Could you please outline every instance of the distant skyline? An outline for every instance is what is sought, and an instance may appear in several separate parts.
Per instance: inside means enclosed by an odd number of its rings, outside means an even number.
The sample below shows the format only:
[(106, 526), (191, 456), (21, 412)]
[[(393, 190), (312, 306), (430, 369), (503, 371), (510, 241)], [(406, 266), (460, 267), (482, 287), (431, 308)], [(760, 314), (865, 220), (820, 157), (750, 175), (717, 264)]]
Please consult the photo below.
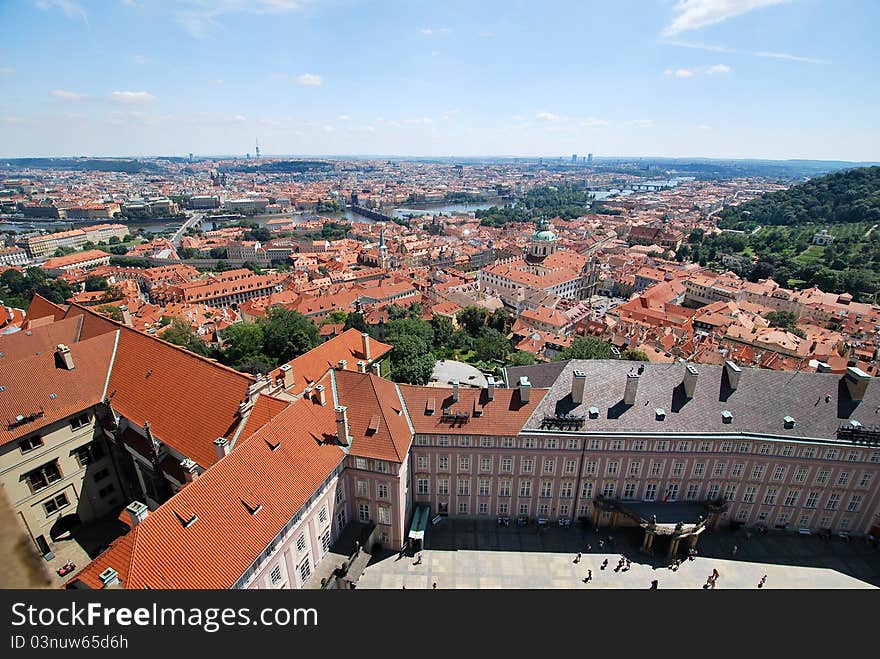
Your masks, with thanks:
[(551, 157), (555, 156), (682, 157), (880, 161), (880, 80), (876, 74), (875, 28), (880, 22), (880, 4), (872, 0), (676, 0), (449, 2), (337, 0), (22, 0), (0, 3), (0, 157), (253, 154), (256, 139), (264, 154)]

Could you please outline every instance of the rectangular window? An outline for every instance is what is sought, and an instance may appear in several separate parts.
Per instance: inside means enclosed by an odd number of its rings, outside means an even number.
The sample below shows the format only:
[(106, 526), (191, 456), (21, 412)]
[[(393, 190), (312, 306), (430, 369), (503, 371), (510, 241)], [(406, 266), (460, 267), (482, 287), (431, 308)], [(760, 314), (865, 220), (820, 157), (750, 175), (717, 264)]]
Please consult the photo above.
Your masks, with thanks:
[(590, 442), (590, 450), (597, 451), (601, 450), (602, 448), (602, 444), (601, 440), (596, 439), (592, 439)]
[(94, 441), (90, 443), (77, 448), (72, 453), (75, 457), (80, 467), (84, 467), (95, 462), (104, 456), (104, 449), (98, 441)]
[(775, 505), (777, 495), (778, 491), (777, 488), (768, 488), (765, 494), (763, 502), (764, 505)]
[(631, 461), (629, 464), (629, 475), (632, 477), (639, 477), (641, 470), (641, 461)]
[(609, 446), (609, 450), (612, 450), (617, 451), (622, 449), (622, 441), (620, 440), (612, 440)]
[(502, 448), (514, 448), (515, 446), (515, 441), (513, 437), (505, 437), (503, 438), (502, 439)]
[(799, 496), (800, 491), (797, 489), (790, 489), (787, 493), (783, 505), (787, 507), (794, 507)]
[(636, 497), (636, 490), (637, 484), (633, 482), (627, 482), (624, 487), (623, 498), (625, 500), (634, 500)]
[(490, 472), (492, 469), (492, 458), (488, 457), (480, 457), (480, 471), (485, 472)]
[(466, 456), (459, 456), (459, 471), (466, 471), (464, 472), (470, 471), (470, 457)]
[(732, 452), (733, 450), (733, 443), (729, 441), (726, 441), (721, 443), (721, 452)]
[(688, 441), (679, 441), (677, 445), (677, 451), (680, 452), (689, 452), (690, 450), (690, 442)]
[(480, 441), (480, 446), (486, 448), (494, 448), (494, 442), (493, 438), (489, 437), (482, 437)]
[(417, 481), (417, 495), (429, 495), (429, 478), (418, 478)]
[(744, 508), (741, 508), (737, 513), (737, 520), (740, 521), (745, 522), (748, 518), (749, 514), (749, 510)]
[(702, 452), (711, 452), (712, 450), (712, 446), (711, 442), (705, 441), (700, 443), (699, 451)]
[(499, 483), (499, 491), (498, 495), (501, 497), (507, 497), (511, 496), (511, 490), (512, 488), (510, 480), (500, 480)]
[(603, 496), (611, 499), (614, 495), (616, 483), (612, 481), (604, 483), (603, 492)]
[(679, 489), (679, 483), (670, 483), (667, 487), (666, 495), (665, 496), (667, 501), (673, 502), (677, 500)]
[(458, 445), (462, 447), (470, 447), (471, 445), (471, 441), (470, 437), (466, 436), (463, 436), (459, 438)]
[(812, 447), (806, 447), (808, 448), (804, 448), (802, 453), (802, 457), (807, 458), (814, 458), (816, 454), (816, 449)]
[(551, 474), (555, 472), (555, 463), (556, 463), (555, 459), (544, 459), (543, 464), (543, 473), (547, 473)]
[(428, 457), (420, 455), (417, 459), (417, 467), (419, 471), (428, 471)]
[(356, 483), (356, 491), (358, 497), (365, 498), (369, 496), (369, 488), (367, 482), (358, 480)]
[(458, 479), (458, 496), (469, 496), (470, 490), (469, 485), (471, 480), (467, 479)]
[(770, 448), (771, 448), (769, 444), (763, 444), (760, 446), (759, 453), (762, 455), (769, 455), (770, 453)]
[(439, 478), (438, 481), (438, 495), (449, 495), (449, 480), (446, 478)]
[(567, 460), (565, 464), (565, 474), (575, 474), (577, 464), (575, 460)]
[(311, 575), (311, 568), (308, 556), (305, 561), (300, 565), (299, 570), (300, 575), (302, 583), (307, 582)]
[(744, 465), (739, 463), (735, 463), (732, 468), (731, 475), (732, 478), (739, 478), (742, 476)]
[(521, 469), (522, 473), (532, 473), (534, 465), (533, 459), (529, 458), (522, 459)]
[(491, 491), (491, 481), (488, 479), (479, 479), (479, 496), (489, 496)]
[(726, 463), (720, 462), (716, 462), (714, 469), (714, 477), (719, 478), (723, 477), (726, 469)]
[(449, 470), (449, 456), (438, 456), (438, 470), (445, 471)]
[(531, 497), (531, 480), (521, 480), (520, 483), (519, 497)]
[(662, 467), (662, 463), (658, 462), (652, 462), (651, 465), (650, 475), (653, 477), (658, 477), (661, 475)]
[(645, 450), (645, 446), (646, 444), (644, 440), (637, 440), (633, 442), (632, 449), (634, 451), (643, 451)]
[(612, 476), (616, 476), (619, 472), (619, 461), (609, 461), (607, 464), (607, 475)]
[(550, 449), (556, 449), (557, 447), (557, 440), (554, 438), (549, 438), (545, 440), (545, 448)]
[(438, 443), (437, 445), (441, 447), (446, 447), (450, 446), (450, 438), (447, 436), (439, 436), (438, 439)]
[(296, 543), (297, 551), (301, 552), (305, 550), (307, 545), (304, 533), (298, 537)]
[(552, 481), (542, 481), (541, 484), (540, 496), (543, 498), (547, 498), (552, 496)]
[(535, 439), (533, 438), (524, 438), (523, 443), (523, 448), (526, 449), (530, 449), (535, 448)]
[(561, 484), (560, 493), (560, 498), (566, 499), (567, 498), (571, 498), (573, 489), (573, 483), (570, 481), (565, 481)]
[(389, 497), (389, 489), (387, 483), (378, 483), (377, 486), (377, 499), (387, 500)]
[(366, 459), (358, 457), (356, 457), (355, 460), (355, 468), (363, 470), (367, 470), (367, 463)]
[(706, 498), (711, 501), (718, 499), (720, 487), (718, 483), (713, 483), (708, 486)]
[(69, 501), (66, 493), (61, 493), (43, 502), (43, 506), (47, 516), (48, 516), (69, 505)]
[(852, 496), (847, 507), (847, 512), (858, 512), (860, 508), (861, 502), (864, 496), (860, 495), (852, 495)]
[(99, 482), (109, 477), (110, 475), (110, 471), (108, 468), (104, 468), (94, 473), (93, 478), (94, 482)]
[(90, 418), (88, 414), (82, 414), (72, 419), (70, 424), (72, 429), (76, 430), (85, 426), (89, 424)]
[(751, 445), (747, 442), (741, 442), (739, 445), (738, 451), (741, 453), (747, 453), (751, 452)]
[(38, 435), (34, 435), (24, 439), (19, 442), (19, 447), (22, 454), (27, 453), (43, 446), (43, 439)]
[(725, 500), (729, 502), (734, 501), (736, 494), (737, 488), (737, 484), (726, 484), (724, 490), (723, 496)]
[(580, 447), (580, 440), (569, 438), (566, 443), (566, 448), (569, 450), (578, 450)]
[(861, 452), (857, 451), (850, 451), (847, 455), (847, 461), (853, 462), (858, 461), (861, 459)]
[(850, 477), (850, 472), (841, 472), (838, 477), (837, 484), (838, 487), (844, 487), (848, 484)]
[(666, 441), (659, 441), (655, 443), (655, 450), (658, 451), (667, 451), (668, 449), (668, 442)]
[(480, 515), (487, 515), (488, 513), (488, 503), (486, 502), (481, 502), (480, 501), (478, 510)]
[(764, 475), (764, 471), (765, 467), (762, 465), (755, 465), (752, 472), (751, 476), (751, 480), (761, 480)]
[(693, 501), (697, 499), (699, 491), (699, 483), (689, 483), (686, 498), (689, 501)]
[(498, 514), (502, 516), (510, 514), (509, 513), (509, 504), (507, 503), (499, 503), (498, 508)]
[(384, 525), (391, 525), (391, 509), (385, 506), (377, 506), (378, 516), (378, 523)]
[(376, 471), (380, 473), (389, 473), (389, 466), (386, 461), (376, 460), (375, 465)]
[(808, 471), (806, 467), (797, 467), (795, 474), (794, 481), (800, 483), (804, 483), (806, 479)]
[(364, 522), (370, 522), (370, 514), (369, 505), (362, 503), (358, 505), (359, 521)]
[(754, 503), (757, 490), (756, 486), (748, 486), (744, 494), (743, 499), (743, 503)]
[(646, 501), (656, 501), (657, 483), (648, 483), (645, 490), (644, 499)]
[(321, 543), (322, 555), (327, 553), (330, 548), (331, 535), (329, 527), (324, 532), (321, 537)]
[(820, 493), (814, 491), (809, 493), (804, 505), (804, 508), (808, 509), (812, 509), (817, 507), (819, 497)]
[(863, 474), (861, 479), (859, 483), (859, 488), (868, 488), (872, 479), (872, 474), (866, 472)]
[(827, 449), (825, 452), (824, 458), (827, 460), (835, 460), (837, 459), (837, 455), (838, 453), (836, 449)]
[(588, 499), (592, 498), (593, 494), (593, 482), (586, 481), (582, 485), (582, 489), (581, 498)]
[(824, 485), (828, 482), (829, 474), (829, 470), (820, 470), (817, 475), (816, 484), (820, 485)]
[(675, 462), (673, 465), (672, 477), (680, 477), (683, 475), (684, 467), (684, 463), (680, 462)]
[(702, 477), (704, 473), (705, 469), (705, 463), (701, 462), (696, 462), (693, 467), (693, 473), (692, 471), (694, 477)]
[(62, 476), (56, 460), (55, 460), (25, 474), (23, 478), (27, 483), (32, 494), (33, 493), (43, 489), (49, 485), (60, 480)]
[(336, 488), (335, 495), (335, 503), (339, 503), (343, 501), (345, 497), (344, 486), (343, 482), (339, 481)]
[(586, 475), (591, 476), (595, 476), (597, 473), (597, 461), (588, 461), (586, 465)]
[(539, 516), (544, 517), (546, 517), (549, 513), (549, 505), (544, 503), (543, 503), (539, 505)]
[(781, 455), (784, 457), (792, 457), (794, 452), (793, 448), (791, 445), (787, 445), (782, 448)]
[(840, 493), (831, 493), (826, 501), (825, 510), (837, 510), (841, 497)]

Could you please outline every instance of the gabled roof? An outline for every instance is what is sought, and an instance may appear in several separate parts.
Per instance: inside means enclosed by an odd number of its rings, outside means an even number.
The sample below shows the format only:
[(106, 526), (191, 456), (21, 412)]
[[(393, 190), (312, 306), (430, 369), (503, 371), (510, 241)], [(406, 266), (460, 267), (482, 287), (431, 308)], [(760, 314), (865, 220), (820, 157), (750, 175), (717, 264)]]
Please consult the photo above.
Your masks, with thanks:
[(5, 365), (29, 357), (48, 352), (54, 352), (58, 344), (72, 345), (79, 340), (82, 324), (82, 317), (73, 317), (48, 324), (39, 324), (31, 328), (10, 334), (0, 334), (0, 364)]
[(112, 362), (118, 333), (111, 333), (69, 346), (74, 368), (69, 370), (57, 364), (54, 351), (49, 351), (6, 364), (0, 364), (0, 445), (15, 440), (48, 425), (94, 406), (102, 400)]
[[(415, 433), (464, 434), (510, 436), (518, 434), (543, 398), (547, 390), (532, 388), (528, 402), (522, 402), (518, 388), (494, 388), (494, 400), (489, 400), (487, 390), (461, 387), (457, 404), (453, 399), (453, 389), (442, 387), (426, 387), (407, 385), (400, 386)], [(444, 407), (450, 412), (469, 415), (467, 422), (443, 418)], [(481, 414), (475, 416), (475, 410), (479, 410)]]
[(28, 318), (38, 318), (48, 316), (52, 316), (57, 321), (64, 317), (65, 312), (64, 308), (52, 302), (38, 294), (35, 293), (28, 308), (27, 315)]
[[(74, 579), (96, 588), (102, 587), (96, 575), (108, 567), (116, 568), (125, 588), (197, 588), (220, 589), (232, 587), (340, 463), (345, 454), (336, 444), (318, 442), (335, 434), (335, 417), (332, 405), (322, 406), (306, 398), (292, 404), (221, 460), (151, 513), (124, 538), (114, 544)], [(180, 518), (189, 519), (194, 515), (197, 520), (185, 527)]]
[(346, 406), (352, 445), (350, 451), (352, 455), (396, 462), (403, 462), (412, 440), (412, 434), (406, 418), (406, 411), (395, 384), (388, 380), (372, 375), (349, 371), (334, 370), (338, 404)]

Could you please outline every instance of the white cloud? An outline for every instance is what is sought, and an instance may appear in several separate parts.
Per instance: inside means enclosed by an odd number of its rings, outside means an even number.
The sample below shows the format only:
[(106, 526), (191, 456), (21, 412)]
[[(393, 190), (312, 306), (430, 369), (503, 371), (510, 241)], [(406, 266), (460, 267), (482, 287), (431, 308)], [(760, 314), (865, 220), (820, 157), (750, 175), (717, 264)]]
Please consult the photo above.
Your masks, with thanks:
[(610, 123), (606, 120), (600, 119), (593, 117), (585, 117), (581, 122), (581, 126), (586, 127), (593, 127), (606, 126)]
[(766, 51), (752, 51), (732, 49), (716, 45), (697, 42), (679, 41), (669, 41), (664, 44), (669, 45), (687, 48), (716, 52), (740, 55), (745, 55), (757, 57), (782, 59), (800, 62), (817, 64), (826, 63), (828, 61), (819, 58), (803, 56), (785, 53)]
[(437, 35), (443, 35), (448, 34), (452, 31), (448, 28), (438, 28), (440, 29), (432, 28), (424, 28), (419, 30), (419, 33), (424, 36), (429, 37)]
[(557, 122), (561, 120), (561, 117), (558, 115), (550, 112), (544, 111), (538, 111), (536, 114), (536, 119), (546, 122)]
[(801, 56), (785, 53), (762, 51), (757, 51), (749, 53), (758, 57), (781, 59), (809, 63), (825, 63), (825, 60), (809, 57)]
[(679, 0), (672, 10), (677, 14), (672, 23), (664, 29), (664, 35), (671, 36), (683, 32), (702, 28), (706, 26), (717, 24), (730, 18), (744, 14), (757, 9), (786, 2), (788, 0)]
[(433, 119), (429, 117), (420, 117), (418, 118), (407, 119), (402, 122), (406, 124), (419, 125), (430, 125), (434, 123)]
[(684, 68), (680, 68), (678, 69), (668, 69), (664, 71), (664, 74), (668, 76), (672, 76), (680, 78), (689, 78), (695, 75), (694, 71)]
[(56, 89), (51, 92), (52, 96), (59, 99), (73, 101), (81, 100), (86, 97), (84, 94), (58, 89)]
[(113, 91), (110, 96), (111, 100), (122, 103), (148, 103), (157, 100), (153, 94), (145, 91)]
[(248, 119), (244, 116), (239, 114), (236, 114), (231, 117), (232, 120), (236, 122), (246, 122), (247, 120)]
[(637, 119), (631, 120), (626, 123), (641, 128), (652, 128), (656, 125), (653, 119)]
[(726, 74), (731, 72), (731, 67), (727, 65), (721, 64), (717, 64), (709, 66), (705, 70), (706, 74), (711, 75)]
[(348, 121), (350, 120), (350, 116), (346, 115), (342, 114), (344, 115), (339, 115), (337, 118), (338, 121)]
[(218, 26), (217, 19), (225, 15), (239, 13), (262, 14), (275, 14), (295, 11), (301, 8), (304, 3), (299, 0), (179, 0), (175, 16), (178, 23), (195, 38), (204, 39)]
[(54, 8), (60, 9), (68, 19), (80, 18), (88, 24), (88, 20), (86, 12), (83, 7), (72, 0), (40, 0), (34, 2), (34, 6), (45, 11)]
[(14, 67), (10, 67), (2, 66), (4, 67), (0, 67), (0, 74), (11, 74), (15, 72), (15, 68)]
[(301, 85), (308, 86), (320, 86), (322, 83), (322, 79), (320, 75), (313, 74), (309, 73), (303, 73), (296, 78), (297, 83)]

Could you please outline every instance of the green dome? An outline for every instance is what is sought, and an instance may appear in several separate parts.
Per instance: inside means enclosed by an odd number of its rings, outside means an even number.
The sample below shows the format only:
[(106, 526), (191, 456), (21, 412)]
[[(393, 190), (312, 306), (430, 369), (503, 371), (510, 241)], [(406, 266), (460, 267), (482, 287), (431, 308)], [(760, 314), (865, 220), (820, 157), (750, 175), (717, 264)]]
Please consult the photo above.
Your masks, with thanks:
[(533, 239), (537, 241), (556, 241), (556, 236), (553, 232), (548, 229), (539, 230), (534, 233)]

